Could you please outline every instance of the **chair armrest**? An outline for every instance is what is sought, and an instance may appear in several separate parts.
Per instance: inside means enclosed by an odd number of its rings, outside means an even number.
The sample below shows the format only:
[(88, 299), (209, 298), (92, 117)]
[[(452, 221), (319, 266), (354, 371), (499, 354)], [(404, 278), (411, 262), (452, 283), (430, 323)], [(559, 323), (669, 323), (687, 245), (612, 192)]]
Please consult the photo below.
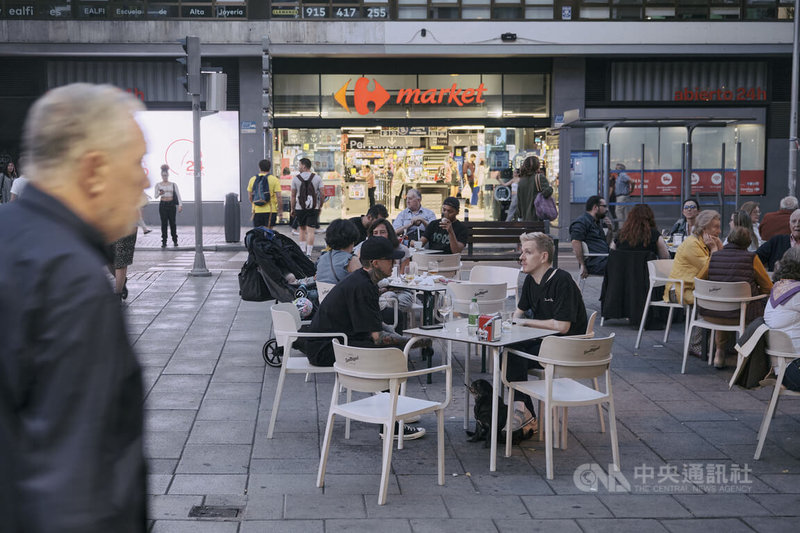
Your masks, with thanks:
[(701, 297), (700, 300), (706, 300), (718, 302), (733, 303), (745, 303), (754, 301), (762, 299), (767, 297), (769, 295), (763, 294), (754, 296), (737, 298), (714, 297), (714, 298)]
[[(512, 350), (506, 350), (506, 353), (520, 356), (530, 360), (533, 360), (543, 364), (549, 364), (561, 366), (579, 367), (584, 366), (598, 366), (610, 363), (612, 358), (610, 355), (607, 359), (597, 360), (592, 360), (591, 364), (587, 364), (587, 361), (577, 361), (555, 360), (511, 349)], [(573, 336), (574, 338), (579, 336)]]
[(349, 369), (343, 369), (337, 365), (337, 371), (351, 377), (373, 379), (402, 379), (444, 371), (450, 370), (450, 365), (440, 365), (435, 367), (402, 372), (388, 373), (371, 373), (354, 371)]
[(344, 344), (348, 344), (347, 334), (335, 332), (322, 332), (324, 333), (309, 332), (289, 331), (275, 330), (275, 335), (276, 337), (280, 335), (288, 337), (299, 338), (303, 337), (308, 338), (321, 338), (328, 337), (341, 338), (344, 342)]
[(407, 343), (403, 349), (404, 354), (407, 360), (410, 354), (410, 350), (414, 347), (414, 345), (421, 341), (428, 339), (428, 337), (418, 336), (413, 336)]

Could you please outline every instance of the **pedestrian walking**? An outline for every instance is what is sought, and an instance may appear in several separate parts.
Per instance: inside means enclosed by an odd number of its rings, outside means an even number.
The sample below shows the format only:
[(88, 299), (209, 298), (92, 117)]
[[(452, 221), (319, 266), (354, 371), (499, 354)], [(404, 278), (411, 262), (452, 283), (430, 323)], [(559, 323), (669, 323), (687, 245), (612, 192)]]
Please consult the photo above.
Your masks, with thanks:
[(165, 248), (167, 241), (167, 226), (169, 226), (174, 246), (178, 247), (178, 242), (176, 226), (176, 213), (182, 212), (182, 204), (178, 187), (176, 183), (169, 181), (169, 177), (170, 167), (165, 164), (161, 166), (161, 173), (162, 181), (158, 183), (154, 187), (154, 198), (160, 199), (159, 209), (159, 213), (161, 221), (161, 233), (162, 241), (161, 248)]

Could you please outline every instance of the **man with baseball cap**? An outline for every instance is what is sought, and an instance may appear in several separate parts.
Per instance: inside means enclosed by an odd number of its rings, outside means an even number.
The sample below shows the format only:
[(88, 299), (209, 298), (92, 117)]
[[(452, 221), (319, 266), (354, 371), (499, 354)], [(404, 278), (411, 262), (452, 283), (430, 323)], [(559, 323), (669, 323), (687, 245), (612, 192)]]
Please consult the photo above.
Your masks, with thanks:
[(442, 213), (442, 218), (429, 223), (421, 240), (423, 245), (427, 244), (429, 249), (436, 250), (440, 250), (444, 253), (459, 254), (465, 248), (468, 236), (467, 227), (461, 222), (456, 219), (460, 209), (460, 203), (458, 199), (454, 197), (447, 197), (443, 202), (441, 213)]
[[(325, 298), (314, 317), (308, 331), (318, 333), (339, 332), (347, 334), (349, 345), (372, 348), (395, 346), (402, 349), (410, 339), (394, 332), (385, 330), (382, 323), (379, 302), (378, 282), (390, 276), (395, 262), (404, 256), (403, 251), (394, 248), (388, 239), (381, 237), (373, 237), (363, 242), (361, 246), (360, 257), (362, 268), (351, 273), (335, 286)], [(308, 358), (310, 363), (317, 366), (332, 366), (335, 360), (331, 338), (308, 338), (301, 348)], [(416, 439), (426, 434), (424, 429), (407, 425), (404, 429), (404, 440)]]

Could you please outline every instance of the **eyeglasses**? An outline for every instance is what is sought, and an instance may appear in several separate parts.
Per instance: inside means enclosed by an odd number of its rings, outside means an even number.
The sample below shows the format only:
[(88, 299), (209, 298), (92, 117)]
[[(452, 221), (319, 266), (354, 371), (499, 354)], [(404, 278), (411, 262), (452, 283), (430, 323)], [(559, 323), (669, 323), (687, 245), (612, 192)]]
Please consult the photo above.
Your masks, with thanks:
[(688, 210), (696, 210), (697, 208), (697, 206), (695, 205), (686, 205), (688, 206), (684, 206), (683, 209)]

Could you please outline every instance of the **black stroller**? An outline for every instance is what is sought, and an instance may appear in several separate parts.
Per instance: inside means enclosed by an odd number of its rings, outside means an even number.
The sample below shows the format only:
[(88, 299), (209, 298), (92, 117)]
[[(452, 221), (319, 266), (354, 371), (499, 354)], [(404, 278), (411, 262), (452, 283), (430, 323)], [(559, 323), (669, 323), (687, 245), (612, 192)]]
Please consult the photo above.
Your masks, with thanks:
[[(265, 227), (256, 227), (245, 234), (245, 245), (249, 253), (247, 262), (243, 268), (256, 266), (268, 294), (260, 301), (273, 300), (280, 302), (292, 302), (295, 298), (306, 297), (314, 303), (314, 311), (317, 306), (316, 287), (313, 277), (316, 272), (315, 264), (302, 252), (297, 244), (290, 238)], [(269, 366), (280, 367), (283, 353), (274, 337), (270, 320), (269, 340), (263, 345), (262, 354), (265, 361)]]

